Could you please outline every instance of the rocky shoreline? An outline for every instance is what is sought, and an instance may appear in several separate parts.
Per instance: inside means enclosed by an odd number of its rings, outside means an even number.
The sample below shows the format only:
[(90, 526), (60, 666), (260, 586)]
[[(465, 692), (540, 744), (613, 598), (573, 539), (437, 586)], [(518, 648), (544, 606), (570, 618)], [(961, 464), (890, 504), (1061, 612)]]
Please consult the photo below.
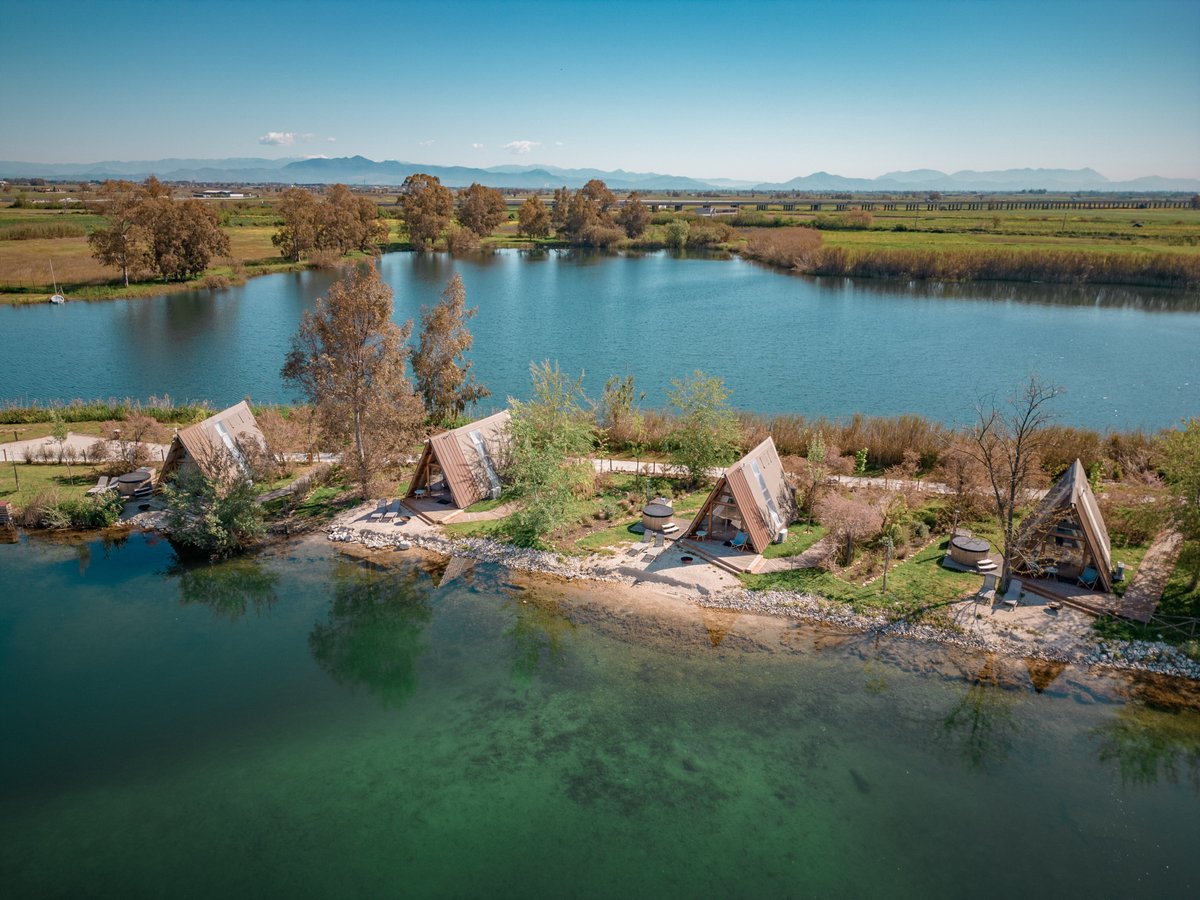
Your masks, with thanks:
[[(999, 653), (1008, 656), (1066, 663), (1081, 667), (1141, 672), (1200, 681), (1200, 665), (1171, 645), (1159, 642), (1103, 640), (1089, 635), (1078, 639), (1072, 647), (1048, 649), (1016, 640), (983, 637), (898, 619), (857, 613), (847, 606), (818, 596), (794, 592), (754, 591), (738, 588), (712, 593), (701, 591), (689, 592), (687, 600), (699, 607), (736, 611), (757, 615), (780, 616), (862, 632), (943, 644), (971, 650)], [(406, 545), (445, 556), (459, 556), (527, 572), (574, 581), (581, 580), (637, 586), (638, 580), (614, 568), (602, 557), (569, 558), (550, 552), (516, 547), (486, 538), (474, 537), (454, 539), (437, 533), (382, 534), (334, 523), (327, 531), (328, 540), (339, 543), (356, 543), (369, 549), (394, 550)]]

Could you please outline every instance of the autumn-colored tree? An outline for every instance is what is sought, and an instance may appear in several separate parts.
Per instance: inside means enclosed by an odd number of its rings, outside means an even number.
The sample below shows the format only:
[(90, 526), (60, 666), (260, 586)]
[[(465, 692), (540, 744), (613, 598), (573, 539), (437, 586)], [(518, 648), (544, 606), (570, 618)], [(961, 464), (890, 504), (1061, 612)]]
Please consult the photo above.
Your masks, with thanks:
[(417, 249), (428, 249), (449, 225), (453, 211), (453, 198), (449, 189), (443, 186), (436, 176), (419, 173), (408, 176), (401, 187), (397, 201), (408, 229), (410, 240)]
[(368, 197), (354, 194), (345, 185), (335, 184), (327, 191), (321, 211), (316, 239), (317, 248), (334, 252), (340, 255), (356, 250), (372, 252), (387, 235), (387, 223), (380, 218), (377, 204)]
[(579, 192), (593, 204), (596, 214), (602, 218), (607, 218), (617, 204), (616, 197), (603, 181), (599, 179), (590, 179)]
[(550, 225), (555, 232), (562, 234), (566, 227), (567, 217), (572, 195), (571, 191), (565, 187), (555, 189), (550, 210)]
[(342, 461), (362, 490), (363, 497), (370, 496), (381, 484), (382, 468), (411, 445), (425, 416), (406, 374), (411, 321), (400, 327), (392, 321), (393, 308), (392, 291), (381, 279), (374, 264), (360, 266), (332, 285), (326, 298), (319, 298), (314, 312), (305, 313), (282, 370), (283, 378), (299, 388), (314, 408), (322, 436), (329, 444), (347, 447)]
[(518, 230), (520, 234), (537, 238), (544, 238), (550, 233), (551, 219), (550, 211), (543, 201), (536, 195), (531, 195), (522, 205), (518, 212)]
[(873, 537), (879, 533), (884, 523), (884, 517), (878, 508), (866, 502), (838, 494), (829, 494), (817, 503), (817, 517), (829, 534), (835, 536), (843, 565), (849, 565), (853, 560), (856, 543)]
[(272, 243), (279, 248), (283, 257), (297, 263), (317, 246), (317, 238), (320, 227), (321, 212), (316, 199), (312, 193), (300, 188), (290, 188), (282, 192), (277, 209), (284, 222), (272, 237)]
[(615, 217), (616, 223), (624, 229), (627, 237), (634, 238), (641, 236), (649, 226), (651, 219), (650, 209), (641, 200), (639, 194), (635, 191), (630, 194)]
[(199, 200), (174, 201), (168, 196), (150, 196), (142, 205), (142, 220), (149, 237), (149, 251), (152, 268), (165, 280), (182, 280), (199, 274), (205, 270), (213, 256), (229, 253), (229, 237), (221, 230), (216, 212)]
[(93, 256), (102, 265), (120, 268), (124, 283), (128, 287), (131, 273), (135, 274), (148, 266), (147, 238), (139, 214), (143, 195), (139, 186), (129, 181), (121, 180), (107, 180), (97, 189), (97, 199), (88, 204), (89, 211), (104, 217), (107, 226), (94, 231), (87, 237)]
[(411, 359), (418, 389), (430, 418), (438, 422), (448, 422), (461, 416), (467, 406), (490, 395), (490, 390), (476, 382), (471, 370), (472, 363), (463, 358), (474, 342), (465, 323), (477, 313), (477, 307), (465, 308), (465, 289), (460, 275), (455, 274), (448, 283), (441, 300), (431, 308), (422, 307), (421, 326), (417, 348)]
[(481, 238), (490, 235), (505, 218), (507, 209), (503, 196), (498, 190), (475, 183), (458, 194), (456, 206), (457, 218), (460, 224)]

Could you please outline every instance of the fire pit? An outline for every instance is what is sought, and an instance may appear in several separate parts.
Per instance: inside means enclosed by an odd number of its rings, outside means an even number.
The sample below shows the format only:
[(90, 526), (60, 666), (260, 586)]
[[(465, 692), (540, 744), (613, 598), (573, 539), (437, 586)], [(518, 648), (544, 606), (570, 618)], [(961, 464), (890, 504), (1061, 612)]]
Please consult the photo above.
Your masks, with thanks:
[(961, 565), (975, 566), (988, 557), (990, 546), (986, 540), (972, 536), (959, 534), (953, 537), (950, 542), (949, 551), (950, 558)]

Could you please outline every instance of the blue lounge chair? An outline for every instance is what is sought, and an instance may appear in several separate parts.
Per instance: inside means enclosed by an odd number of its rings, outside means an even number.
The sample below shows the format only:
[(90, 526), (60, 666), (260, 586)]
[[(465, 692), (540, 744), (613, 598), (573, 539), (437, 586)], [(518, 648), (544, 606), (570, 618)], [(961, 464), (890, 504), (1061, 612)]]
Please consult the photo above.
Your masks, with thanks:
[(1087, 587), (1094, 590), (1099, 577), (1099, 573), (1093, 566), (1087, 566), (1077, 580), (1077, 583), (1081, 586)]
[(739, 531), (731, 543), (731, 548), (738, 550), (745, 550), (748, 540), (748, 535), (743, 531)]

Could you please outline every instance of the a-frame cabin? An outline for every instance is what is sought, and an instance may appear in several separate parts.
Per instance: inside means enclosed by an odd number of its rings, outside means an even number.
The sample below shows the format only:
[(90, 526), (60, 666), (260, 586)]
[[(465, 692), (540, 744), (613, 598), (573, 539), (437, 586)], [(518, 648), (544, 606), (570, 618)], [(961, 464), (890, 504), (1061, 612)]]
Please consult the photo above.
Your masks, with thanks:
[(442, 496), (461, 510), (483, 499), (499, 497), (501, 488), (499, 473), (507, 456), (510, 415), (506, 410), (463, 426), (431, 437), (426, 441), (406, 497)]
[(794, 492), (785, 479), (782, 465), (772, 438), (768, 438), (728, 468), (718, 481), (684, 534), (690, 540), (734, 541), (740, 532), (745, 534), (744, 548), (760, 554), (782, 533), (794, 516), (795, 509)]

